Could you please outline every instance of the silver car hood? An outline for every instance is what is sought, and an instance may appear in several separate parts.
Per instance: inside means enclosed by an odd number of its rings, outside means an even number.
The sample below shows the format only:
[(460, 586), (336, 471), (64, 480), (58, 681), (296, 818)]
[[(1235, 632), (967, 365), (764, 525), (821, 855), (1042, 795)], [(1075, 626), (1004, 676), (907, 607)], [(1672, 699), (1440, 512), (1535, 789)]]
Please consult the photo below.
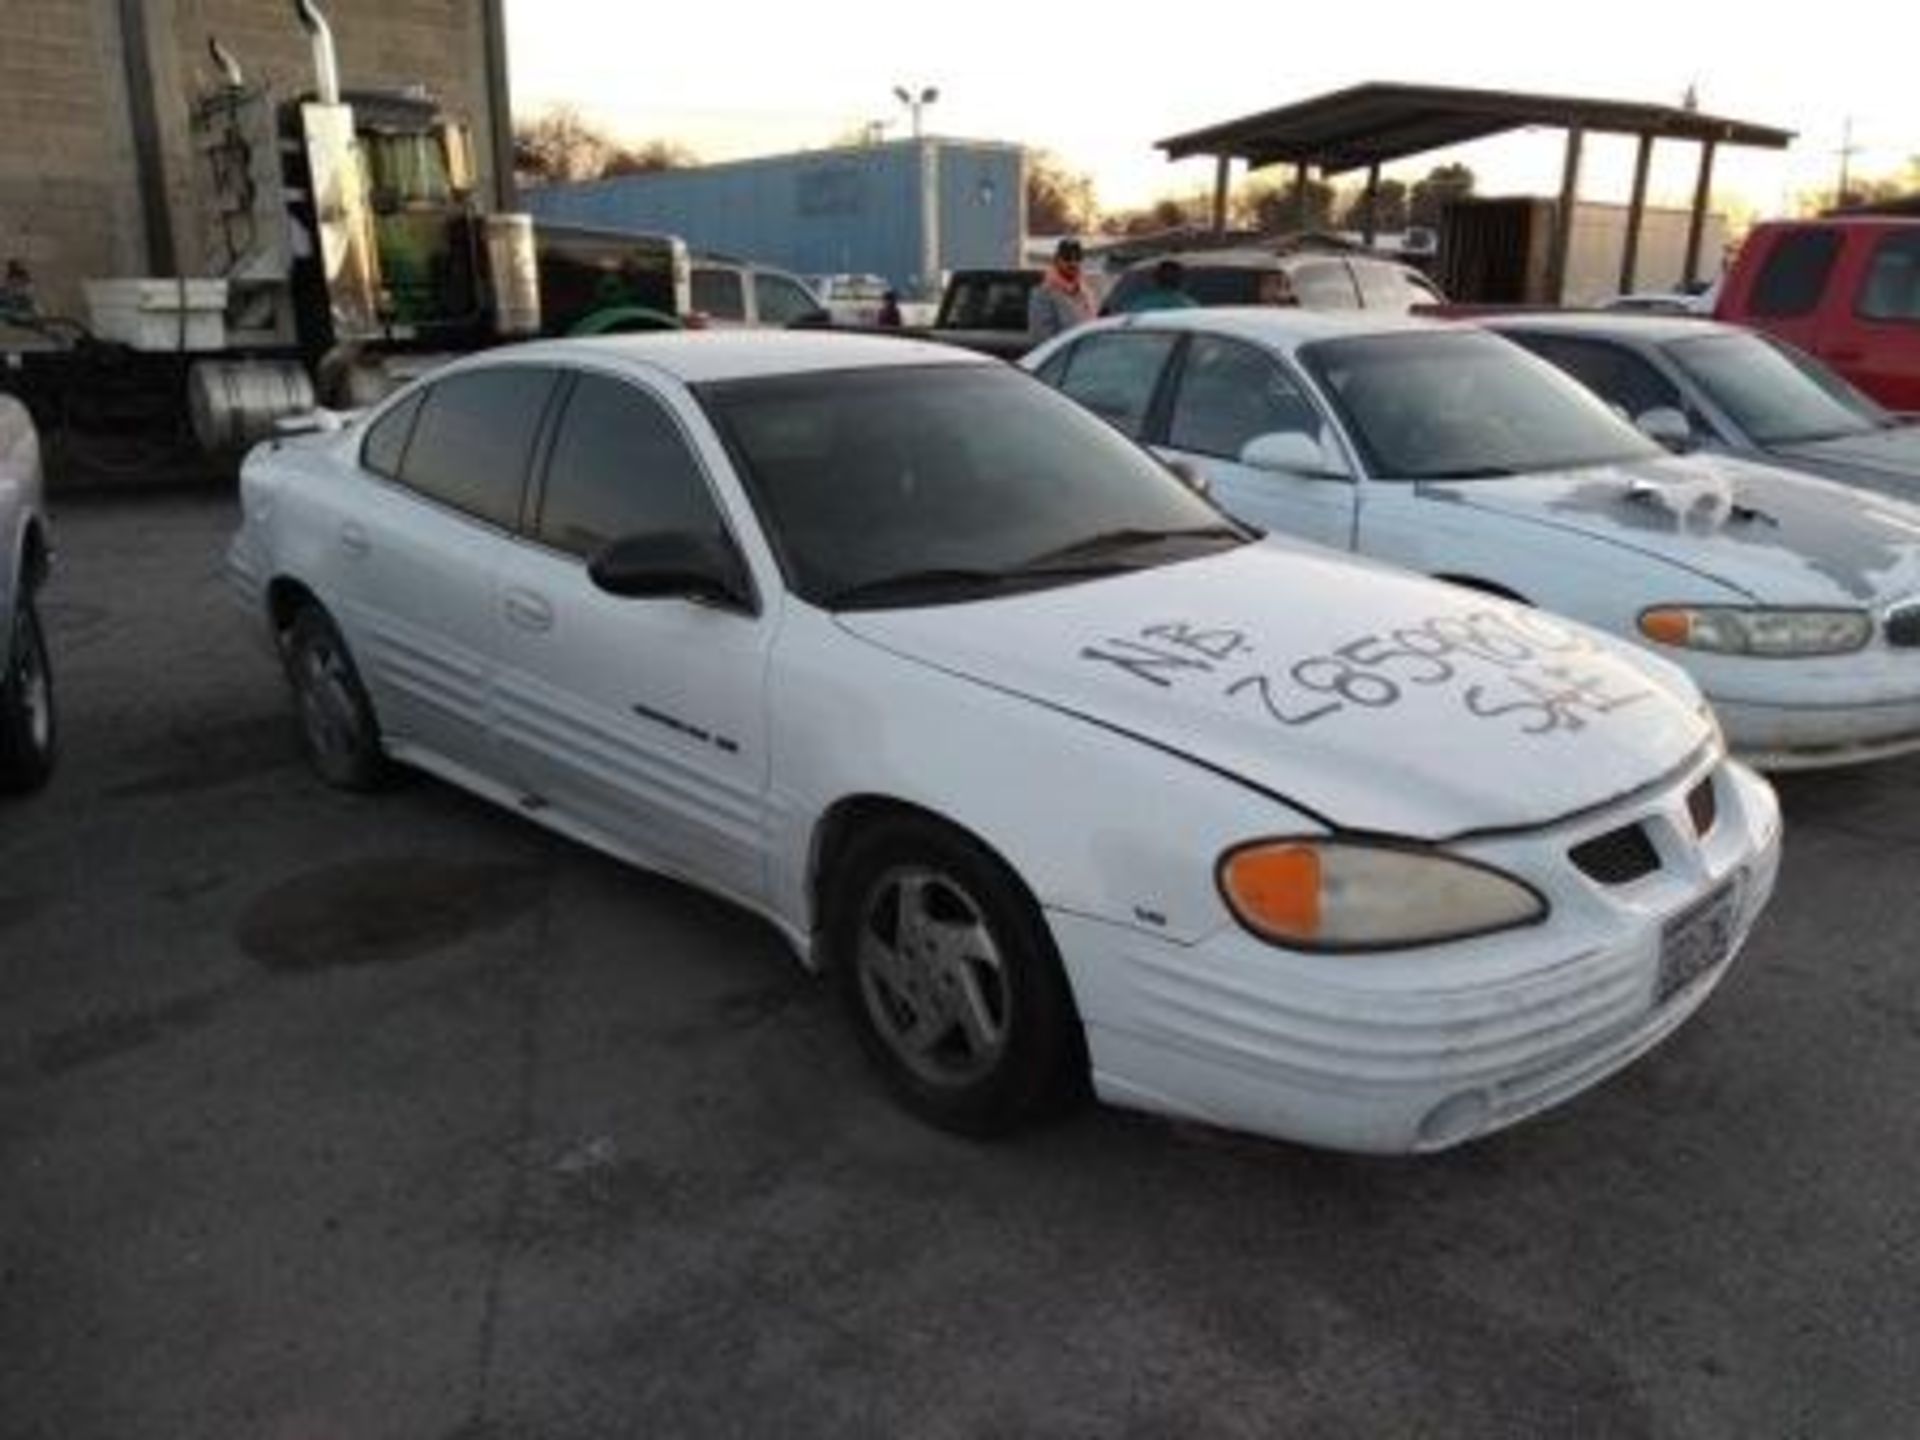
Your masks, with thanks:
[(1908, 499), (1920, 499), (1920, 425), (1902, 425), (1856, 435), (1773, 447), (1770, 453), (1790, 466), (1805, 466), (1828, 478), (1854, 482)]
[(1873, 606), (1920, 590), (1920, 509), (1889, 497), (1777, 468), (1722, 456), (1691, 455), (1471, 482), (1421, 482), (1419, 494), (1641, 551), (1726, 584), (1763, 603), (1816, 606)]

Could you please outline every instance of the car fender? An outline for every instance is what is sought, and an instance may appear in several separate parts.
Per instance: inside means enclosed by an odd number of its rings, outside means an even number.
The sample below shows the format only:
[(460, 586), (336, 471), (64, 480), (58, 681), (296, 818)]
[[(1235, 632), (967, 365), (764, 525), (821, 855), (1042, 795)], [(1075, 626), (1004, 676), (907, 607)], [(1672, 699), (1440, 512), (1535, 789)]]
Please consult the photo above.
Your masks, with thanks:
[[(816, 924), (814, 874), (821, 823), (840, 805), (857, 798), (890, 801), (932, 813), (976, 837), (1012, 867), (1042, 906), (1128, 926), (1182, 942), (1194, 942), (1232, 923), (1214, 883), (1215, 864), (1228, 847), (1263, 836), (1326, 832), (1327, 826), (1285, 801), (1205, 762), (1082, 715), (895, 654), (842, 629), (822, 612), (795, 605), (788, 616), (770, 666), (768, 700), (772, 722), (770, 815), (771, 887), (780, 918), (799, 934)], [(1148, 808), (1159, 818), (1151, 828), (1139, 823)], [(889, 695), (885, 708), (871, 703), (876, 692)]]

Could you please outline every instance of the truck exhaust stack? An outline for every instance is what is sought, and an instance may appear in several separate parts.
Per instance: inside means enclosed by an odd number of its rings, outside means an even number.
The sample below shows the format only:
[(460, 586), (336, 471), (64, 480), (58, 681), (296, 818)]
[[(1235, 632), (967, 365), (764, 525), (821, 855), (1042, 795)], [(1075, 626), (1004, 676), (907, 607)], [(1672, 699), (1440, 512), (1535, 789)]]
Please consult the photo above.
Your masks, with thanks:
[(337, 54), (331, 30), (325, 17), (313, 0), (293, 0), (299, 21), (310, 37), (316, 76), (316, 98), (324, 105), (338, 105), (341, 98)]

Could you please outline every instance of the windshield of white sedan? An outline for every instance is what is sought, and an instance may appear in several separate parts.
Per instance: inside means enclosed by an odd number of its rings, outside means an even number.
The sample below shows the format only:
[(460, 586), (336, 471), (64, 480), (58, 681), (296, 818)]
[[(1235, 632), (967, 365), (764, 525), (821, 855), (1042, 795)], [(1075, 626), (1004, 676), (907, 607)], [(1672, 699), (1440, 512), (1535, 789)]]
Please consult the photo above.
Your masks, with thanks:
[(978, 598), (1162, 564), (1244, 543), (1249, 536), (1108, 425), (1022, 373), (993, 366), (942, 365), (830, 372), (699, 386), (697, 393), (724, 437), (791, 585), (803, 598), (829, 608), (878, 608)]
[(1736, 334), (1701, 337), (1671, 343), (1666, 349), (1674, 361), (1759, 445), (1775, 445), (1812, 442), (1861, 434), (1886, 426), (1891, 420), (1878, 407), (1816, 361), (1789, 352), (1755, 335)]
[(1334, 400), (1373, 477), (1391, 480), (1471, 480), (1653, 457), (1664, 453), (1582, 388), (1549, 365), (1504, 340), (1484, 333), (1427, 331), (1330, 340), (1303, 347), (1299, 355)]

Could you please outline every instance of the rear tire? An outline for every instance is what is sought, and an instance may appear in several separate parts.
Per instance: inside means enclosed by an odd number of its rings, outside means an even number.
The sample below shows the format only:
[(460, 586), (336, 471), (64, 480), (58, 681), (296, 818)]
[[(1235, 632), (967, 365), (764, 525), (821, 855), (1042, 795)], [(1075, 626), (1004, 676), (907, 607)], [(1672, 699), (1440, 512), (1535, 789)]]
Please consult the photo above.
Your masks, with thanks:
[(390, 763), (385, 756), (374, 711), (343, 638), (327, 614), (316, 605), (306, 605), (295, 615), (286, 640), (285, 657), (305, 752), (315, 772), (328, 786), (362, 793), (380, 788), (390, 776)]
[(4, 671), (0, 673), (0, 792), (18, 794), (34, 791), (45, 785), (52, 774), (57, 753), (58, 733), (51, 666), (43, 631), (32, 594), (24, 591), (16, 604), (12, 629), (4, 654)]
[(1038, 907), (1008, 867), (971, 838), (928, 819), (903, 815), (882, 819), (852, 840), (836, 868), (827, 911), (827, 950), (840, 998), (862, 1047), (903, 1105), (937, 1127), (972, 1136), (999, 1136), (1053, 1112), (1085, 1091), (1085, 1040), (1063, 969)]

